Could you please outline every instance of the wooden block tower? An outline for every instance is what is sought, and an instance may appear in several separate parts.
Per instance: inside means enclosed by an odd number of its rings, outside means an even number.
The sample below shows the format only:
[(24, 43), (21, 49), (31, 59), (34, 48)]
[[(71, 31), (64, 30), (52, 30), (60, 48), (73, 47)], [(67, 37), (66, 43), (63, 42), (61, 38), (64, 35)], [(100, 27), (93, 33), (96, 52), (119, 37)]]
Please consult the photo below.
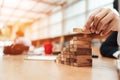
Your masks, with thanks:
[[(58, 55), (56, 59), (57, 64), (58, 63), (74, 66), (79, 67), (83, 67), (92, 66), (92, 54), (91, 43), (91, 39), (93, 39), (89, 36), (87, 35), (89, 34), (82, 34), (86, 36), (76, 36), (72, 38), (74, 39), (70, 40), (69, 44), (66, 45), (61, 52), (62, 53)], [(77, 32), (79, 31), (78, 29)]]

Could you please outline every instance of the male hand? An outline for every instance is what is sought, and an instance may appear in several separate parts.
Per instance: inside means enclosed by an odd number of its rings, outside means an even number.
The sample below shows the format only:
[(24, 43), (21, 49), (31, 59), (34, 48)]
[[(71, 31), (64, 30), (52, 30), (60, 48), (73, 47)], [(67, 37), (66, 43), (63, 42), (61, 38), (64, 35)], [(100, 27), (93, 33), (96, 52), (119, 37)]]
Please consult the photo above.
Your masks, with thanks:
[(85, 27), (85, 31), (88, 30), (92, 32), (90, 33), (94, 33), (99, 34), (102, 36), (107, 34), (112, 31), (117, 31), (118, 29), (119, 26), (120, 28), (120, 19), (118, 15), (114, 13), (111, 9), (107, 8), (102, 8), (100, 9), (99, 9), (93, 13), (91, 14), (86, 23), (84, 27)]

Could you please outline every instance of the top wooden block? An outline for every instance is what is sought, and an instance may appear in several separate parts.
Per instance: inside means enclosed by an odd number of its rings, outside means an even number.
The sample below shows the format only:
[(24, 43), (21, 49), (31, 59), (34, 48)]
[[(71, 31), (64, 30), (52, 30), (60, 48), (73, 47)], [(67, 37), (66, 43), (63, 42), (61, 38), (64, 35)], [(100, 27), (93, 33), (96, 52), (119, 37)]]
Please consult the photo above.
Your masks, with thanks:
[(73, 39), (73, 41), (87, 41), (91, 42), (92, 38), (93, 37), (86, 36), (88, 37), (84, 37), (78, 36), (80, 37), (74, 36)]
[(91, 34), (91, 32), (89, 31), (83, 31), (83, 29), (79, 28), (73, 28), (73, 32), (76, 32), (84, 34)]

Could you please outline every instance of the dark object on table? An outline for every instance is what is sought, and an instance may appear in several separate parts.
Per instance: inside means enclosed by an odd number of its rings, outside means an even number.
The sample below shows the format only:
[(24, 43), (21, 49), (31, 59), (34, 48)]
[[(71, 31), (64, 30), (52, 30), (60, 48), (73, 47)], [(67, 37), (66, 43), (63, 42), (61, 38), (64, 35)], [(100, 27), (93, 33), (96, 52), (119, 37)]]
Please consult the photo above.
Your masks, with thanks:
[(61, 53), (61, 51), (56, 51), (51, 54), (56, 55), (57, 55)]
[(111, 33), (110, 36), (107, 37), (107, 38), (102, 44), (100, 48), (100, 52), (103, 57), (116, 58), (112, 55), (117, 51), (118, 51), (117, 37), (118, 32), (116, 31), (115, 31)]
[(9, 46), (5, 46), (3, 52), (4, 54), (17, 55), (22, 54), (25, 50), (27, 52), (29, 49), (29, 47), (22, 44), (16, 44)]
[(92, 58), (98, 58), (98, 55), (96, 54), (92, 54)]

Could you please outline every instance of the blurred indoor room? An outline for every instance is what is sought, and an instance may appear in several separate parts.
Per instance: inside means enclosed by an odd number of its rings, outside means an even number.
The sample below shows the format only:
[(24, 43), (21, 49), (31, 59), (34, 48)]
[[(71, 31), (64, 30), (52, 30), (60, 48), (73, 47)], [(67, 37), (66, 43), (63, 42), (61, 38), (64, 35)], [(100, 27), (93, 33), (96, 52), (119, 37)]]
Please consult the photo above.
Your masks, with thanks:
[[(104, 36), (100, 36), (96, 34), (83, 34), (78, 32), (74, 32), (72, 28), (79, 28), (83, 29), (87, 20), (91, 14), (95, 11), (100, 8), (108, 8), (113, 9), (114, 7), (114, 3), (113, 5), (114, 0), (0, 0), (0, 76), (0, 80), (55, 80), (118, 80), (118, 77), (116, 65), (116, 59), (112, 58), (105, 58), (101, 55), (99, 50), (101, 45), (106, 39), (110, 34), (108, 34)], [(84, 48), (80, 49), (84, 53), (89, 54), (88, 58), (89, 63), (89, 67), (82, 67), (78, 68), (79, 66), (75, 64), (71, 64), (70, 62), (77, 60), (70, 60), (76, 58), (77, 57), (68, 58), (64, 58), (63, 60), (63, 56), (67, 55), (67, 51), (70, 55), (66, 57), (71, 57), (72, 53), (72, 51), (70, 54), (70, 50), (78, 50), (76, 49), (70, 49), (70, 43), (74, 44), (74, 40), (80, 40), (76, 37), (80, 37), (83, 41), (79, 44), (83, 45), (78, 47), (86, 47), (90, 49), (88, 49)], [(83, 57), (82, 57), (80, 61), (85, 61), (82, 59), (87, 59)], [(58, 58), (58, 62), (63, 63), (61, 64), (57, 64), (57, 60)], [(76, 51), (74, 53), (77, 55)], [(41, 61), (41, 56), (43, 57)], [(68, 61), (70, 63), (67, 63), (67, 59)], [(68, 65), (63, 65), (63, 64), (67, 64)], [(89, 51), (89, 53), (86, 52)], [(44, 57), (47, 56), (47, 58)], [(66, 60), (66, 62), (63, 61)], [(83, 42), (84, 44), (81, 43)]]
[[(113, 0), (108, 0), (104, 1), (100, 0), (99, 1), (91, 0), (0, 0), (0, 29), (1, 27), (0, 34), (0, 39), (2, 43), (1, 46), (5, 46), (7, 41), (7, 45), (9, 45), (14, 42), (14, 41), (16, 37), (16, 32), (19, 31), (23, 31), (24, 33), (24, 37), (25, 37), (30, 40), (31, 40), (33, 47), (37, 49), (36, 51), (42, 50), (37, 48), (43, 47), (43, 44), (48, 41), (49, 42), (54, 43), (52, 44), (57, 45), (56, 50), (54, 49), (55, 51), (60, 51), (65, 42), (69, 41), (69, 40), (77, 33), (73, 32), (73, 28), (83, 28), (84, 25), (87, 19), (89, 14), (96, 9), (102, 7), (106, 7), (113, 8)], [(101, 38), (93, 40), (93, 45), (101, 46), (100, 45), (100, 44), (104, 38), (100, 39)]]

